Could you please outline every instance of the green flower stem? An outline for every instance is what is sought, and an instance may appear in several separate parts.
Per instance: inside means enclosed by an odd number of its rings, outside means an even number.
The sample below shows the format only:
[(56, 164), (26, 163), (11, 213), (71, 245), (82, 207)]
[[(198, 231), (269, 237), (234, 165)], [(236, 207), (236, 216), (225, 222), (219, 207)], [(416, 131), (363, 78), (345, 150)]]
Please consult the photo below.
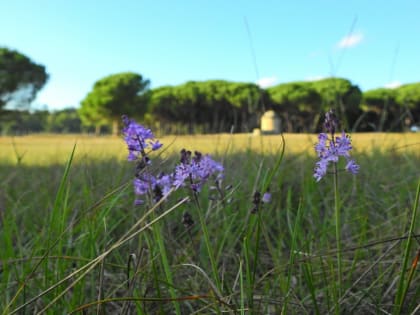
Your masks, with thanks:
[(338, 293), (336, 310), (339, 314), (339, 307), (338, 302), (341, 296), (342, 278), (342, 268), (341, 245), (341, 228), (340, 207), (340, 203), (338, 185), (338, 174), (337, 165), (338, 164), (334, 163), (334, 198), (335, 220), (336, 240), (337, 254), (338, 276)]
[(160, 254), (161, 255), (162, 263), (167, 283), (168, 281), (170, 295), (173, 300), (174, 298), (173, 304), (177, 315), (181, 314), (180, 304), (176, 301), (177, 296), (174, 288), (174, 284), (171, 270), (170, 265), (167, 254), (166, 245), (165, 247), (164, 241), (162, 237), (162, 232), (161, 222), (158, 222), (152, 226), (154, 237), (157, 241)]
[(221, 284), (218, 273), (217, 264), (216, 264), (213, 250), (208, 231), (206, 222), (202, 212), (198, 197), (196, 193), (194, 193), (194, 200), (197, 207), (197, 211), (202, 231), (203, 232), (204, 240), (208, 254), (211, 265), (213, 275), (213, 279), (215, 282), (216, 287), (221, 293)]

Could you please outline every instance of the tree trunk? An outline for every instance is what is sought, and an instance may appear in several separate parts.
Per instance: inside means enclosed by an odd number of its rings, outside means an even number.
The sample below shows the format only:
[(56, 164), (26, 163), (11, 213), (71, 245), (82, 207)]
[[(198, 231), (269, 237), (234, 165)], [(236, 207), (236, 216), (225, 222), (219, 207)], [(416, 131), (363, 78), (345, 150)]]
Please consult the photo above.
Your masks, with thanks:
[(112, 134), (113, 136), (117, 136), (119, 133), (119, 119), (113, 119), (112, 124)]

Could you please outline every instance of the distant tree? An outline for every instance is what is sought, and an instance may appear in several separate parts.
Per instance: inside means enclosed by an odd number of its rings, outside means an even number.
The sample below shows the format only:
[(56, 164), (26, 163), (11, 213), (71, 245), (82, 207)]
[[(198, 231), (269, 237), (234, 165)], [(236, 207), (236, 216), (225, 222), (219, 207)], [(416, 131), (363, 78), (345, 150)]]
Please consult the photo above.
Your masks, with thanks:
[(47, 132), (64, 133), (77, 133), (81, 132), (81, 126), (82, 124), (77, 109), (71, 108), (67, 108), (50, 113), (48, 117), (47, 128)]
[(162, 86), (152, 90), (151, 97), (148, 109), (149, 113), (156, 119), (162, 122), (171, 122), (175, 121), (175, 114), (174, 105), (176, 101), (174, 94), (174, 87), (170, 86)]
[(209, 126), (209, 132), (224, 132), (229, 131), (234, 120), (233, 115), (234, 108), (228, 99), (230, 82), (223, 80), (208, 80), (199, 83), (199, 87), (203, 96), (204, 108), (206, 109), (202, 116), (206, 116), (206, 121)]
[(34, 99), (38, 91), (44, 86), (48, 79), (48, 74), (47, 74), (44, 66), (35, 63), (26, 56), (14, 50), (11, 50), (7, 48), (0, 48), (0, 111), (7, 105), (8, 105), (14, 108), (27, 108)]
[[(396, 97), (397, 93), (396, 89), (381, 88), (365, 91), (362, 98), (361, 107), (363, 114), (358, 123), (358, 130), (369, 131), (382, 131), (386, 130), (388, 131), (396, 128), (401, 117), (401, 106), (396, 101)], [(397, 128), (398, 131), (401, 128)]]
[(202, 95), (198, 86), (196, 82), (190, 81), (178, 86), (174, 89), (174, 94), (177, 100), (176, 104), (177, 106), (176, 110), (179, 120), (183, 123), (188, 126), (188, 132), (193, 133), (195, 127), (204, 122), (200, 120), (200, 115), (203, 111)]
[(83, 105), (78, 109), (79, 116), (81, 120), (82, 126), (82, 131), (89, 131), (94, 130), (95, 134), (99, 135), (101, 130), (103, 126), (109, 125), (109, 121), (102, 113), (101, 108), (96, 108), (92, 105), (89, 106), (81, 104)]
[(36, 132), (44, 132), (46, 127), (49, 114), (48, 110), (38, 110), (33, 112), (26, 110), (7, 110), (0, 117), (0, 133), (4, 134), (19, 135), (31, 133)]
[(396, 101), (400, 106), (403, 113), (402, 118), (404, 118), (404, 127), (407, 127), (413, 123), (420, 123), (420, 81), (419, 83), (415, 83), (403, 85), (396, 89)]
[(131, 116), (140, 117), (145, 114), (150, 96), (149, 91), (149, 80), (145, 79), (139, 74), (128, 72), (124, 72), (105, 77), (96, 82), (92, 90), (81, 103), (81, 107), (79, 112), (81, 117), (85, 124), (89, 122), (98, 126), (105, 123), (112, 123), (112, 131), (114, 135), (118, 133), (121, 116), (125, 114)]
[(267, 93), (256, 85), (251, 83), (243, 83), (231, 82), (223, 80), (208, 80), (206, 81), (190, 81), (180, 85), (174, 86), (164, 86), (153, 90), (149, 108), (150, 114), (154, 119), (158, 119), (162, 122), (168, 122), (174, 124), (182, 124), (189, 133), (199, 130), (201, 132), (229, 132), (234, 125), (236, 131), (248, 131), (257, 124), (257, 116), (261, 111), (263, 100), (267, 98)]
[(319, 122), (322, 112), (321, 106), (322, 104), (322, 100), (320, 94), (312, 87), (310, 82), (292, 82), (290, 83), (281, 84), (268, 88), (267, 90), (271, 100), (272, 107), (279, 112), (284, 122), (284, 127), (286, 131), (291, 132), (301, 131), (314, 132)]
[(233, 82), (227, 85), (227, 99), (233, 110), (233, 122), (231, 125), (235, 126), (236, 130), (244, 132), (249, 132), (258, 125), (258, 119), (262, 114), (264, 106), (267, 102), (267, 92), (259, 87), (259, 86), (253, 83)]
[(312, 87), (321, 95), (323, 112), (333, 108), (339, 116), (341, 121), (343, 122), (344, 128), (351, 128), (361, 113), (360, 104), (362, 97), (362, 93), (360, 89), (357, 85), (353, 85), (349, 80), (341, 78), (329, 78), (310, 82)]

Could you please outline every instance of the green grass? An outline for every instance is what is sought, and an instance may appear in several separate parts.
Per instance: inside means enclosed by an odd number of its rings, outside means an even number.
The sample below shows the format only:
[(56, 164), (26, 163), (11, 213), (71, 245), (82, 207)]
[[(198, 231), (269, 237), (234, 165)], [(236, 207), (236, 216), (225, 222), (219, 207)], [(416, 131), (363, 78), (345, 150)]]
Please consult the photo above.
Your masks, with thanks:
[[(411, 265), (420, 247), (415, 235), (420, 234), (418, 215), (420, 143), (420, 134), (356, 134), (352, 136), (355, 157), (362, 170), (356, 177), (340, 172), (339, 188), (340, 193), (342, 282), (338, 284), (333, 180), (331, 176), (316, 184), (312, 177), (315, 159), (313, 152), (314, 135), (285, 134), (285, 154), (281, 157), (282, 141), (278, 136), (251, 137), (247, 135), (224, 135), (162, 138), (168, 150), (153, 159), (153, 169), (170, 169), (178, 160), (176, 153), (183, 147), (210, 153), (226, 167), (225, 186), (232, 185), (222, 200), (216, 198), (216, 192), (207, 188), (200, 193), (197, 201), (185, 190), (178, 190), (153, 208), (133, 206), (132, 182), (134, 166), (125, 160), (126, 149), (122, 139), (108, 137), (100, 138), (78, 137), (73, 155), (76, 136), (37, 136), (0, 139), (0, 314), (62, 314), (66, 313), (85, 314), (211, 314), (215, 313), (248, 314), (320, 314), (333, 312), (338, 302), (341, 314), (414, 314), (420, 307), (419, 271)], [(255, 214), (251, 214), (253, 194), (256, 190), (263, 191), (269, 186), (273, 201)], [(181, 222), (185, 210), (192, 214), (195, 224), (189, 231)]]

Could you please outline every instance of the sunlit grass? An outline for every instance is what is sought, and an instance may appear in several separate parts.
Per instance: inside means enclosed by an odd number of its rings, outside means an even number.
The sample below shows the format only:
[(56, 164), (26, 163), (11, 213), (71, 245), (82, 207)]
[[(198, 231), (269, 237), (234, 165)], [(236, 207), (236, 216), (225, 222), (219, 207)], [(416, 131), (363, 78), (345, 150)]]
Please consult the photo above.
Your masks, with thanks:
[[(25, 165), (48, 165), (54, 163), (64, 163), (72, 149), (73, 145), (77, 143), (77, 150), (75, 154), (75, 161), (82, 161), (87, 158), (91, 159), (115, 158), (119, 160), (124, 160), (127, 154), (125, 145), (121, 138), (108, 136), (100, 137), (77, 135), (33, 135), (18, 137), (0, 137), (0, 163), (15, 163), (19, 155), (21, 159), (21, 163)], [(281, 144), (281, 137), (277, 135), (255, 136), (248, 134), (222, 134), (218, 135), (168, 136), (161, 138), (166, 150), (164, 156), (179, 152), (183, 148), (194, 148), (194, 150), (216, 154), (234, 153), (252, 150), (257, 153), (266, 154), (271, 154), (276, 152)], [(356, 153), (367, 153), (377, 150), (382, 152), (415, 153), (420, 154), (420, 133), (357, 133), (352, 135), (352, 140)], [(317, 135), (305, 134), (284, 134), (287, 147), (286, 154), (314, 154), (313, 146), (317, 139)]]
[[(67, 313), (85, 308), (88, 313), (121, 313), (125, 310), (140, 314), (196, 313), (201, 314), (218, 313), (247, 314), (250, 306), (256, 314), (324, 314), (334, 310), (336, 251), (334, 233), (332, 181), (327, 177), (317, 184), (312, 177), (315, 160), (313, 147), (317, 135), (285, 134), (285, 155), (276, 172), (276, 164), (281, 154), (281, 136), (211, 135), (168, 137), (161, 139), (167, 149), (159, 158), (156, 151), (151, 155), (155, 172), (170, 169), (179, 159), (178, 152), (183, 148), (209, 153), (224, 164), (226, 171), (224, 186), (233, 186), (226, 191), (225, 200), (216, 201), (212, 190), (204, 189), (199, 196), (200, 210), (184, 199), (189, 193), (185, 190), (177, 191), (155, 208), (135, 207), (132, 185), (134, 165), (126, 161), (127, 151), (123, 140), (118, 137), (102, 137), (41, 135), (0, 139), (0, 310), (34, 314), (45, 308), (48, 314)], [(420, 297), (418, 270), (411, 266), (420, 245), (413, 238), (406, 242), (408, 230), (419, 235), (419, 226), (411, 218), (415, 213), (416, 189), (420, 176), (420, 134), (372, 134), (352, 134), (353, 156), (361, 167), (359, 175), (341, 174), (343, 270), (341, 310), (348, 314), (414, 312)], [(251, 214), (253, 193), (264, 188), (272, 173), (272, 202), (257, 214)], [(182, 225), (182, 215), (188, 210), (196, 223), (189, 233)], [(65, 166), (76, 143), (74, 157), (67, 173)], [(392, 306), (403, 301), (403, 306)]]

